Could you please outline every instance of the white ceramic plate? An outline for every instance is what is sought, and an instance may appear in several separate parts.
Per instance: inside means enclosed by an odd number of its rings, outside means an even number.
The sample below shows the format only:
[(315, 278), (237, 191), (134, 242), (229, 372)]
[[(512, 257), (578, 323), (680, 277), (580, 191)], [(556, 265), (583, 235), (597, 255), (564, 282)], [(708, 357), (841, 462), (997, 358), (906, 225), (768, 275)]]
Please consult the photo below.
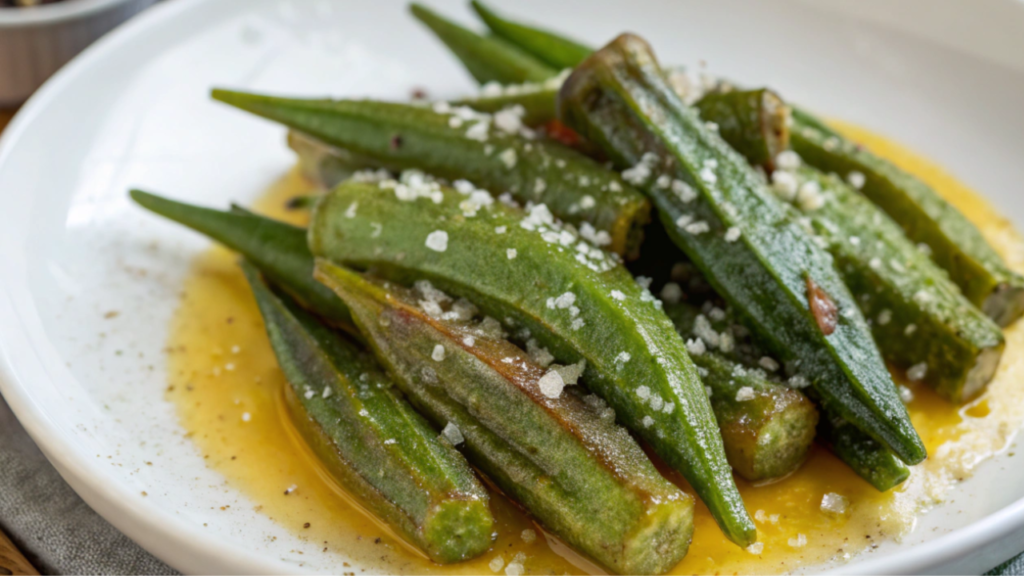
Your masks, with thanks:
[[(453, 95), (473, 88), (462, 69), (409, 17), (399, 1), (285, 0), (175, 0), (161, 4), (93, 46), (49, 82), (19, 114), (0, 142), (0, 347), (3, 367), (0, 388), (27, 429), (66, 479), (100, 514), (172, 566), (193, 573), (341, 571), (342, 554), (321, 555), (253, 509), (204, 464), (200, 454), (181, 433), (172, 406), (163, 401), (166, 327), (190, 258), (207, 243), (130, 205), (125, 192), (133, 185), (212, 205), (251, 200), (293, 164), (279, 128), (209, 102), (206, 95), (212, 84), (284, 93), (406, 97), (413, 86), (424, 86), (435, 96)], [(794, 100), (891, 135), (935, 159), (984, 193), (1019, 225), (1023, 225), (1024, 111), (1024, 5), (1008, 0), (968, 3), (955, 0), (847, 1), (825, 5), (800, 2), (531, 0), (505, 3), (518, 14), (537, 14), (595, 45), (626, 28), (647, 35), (664, 61), (684, 64), (706, 59), (713, 71), (754, 84), (769, 83)], [(851, 572), (977, 572), (990, 568), (1024, 548), (1024, 467), (1001, 455), (956, 489), (948, 503), (925, 515), (903, 543), (889, 543), (839, 569)], [(462, 0), (431, 2), (449, 13), (467, 15)]]

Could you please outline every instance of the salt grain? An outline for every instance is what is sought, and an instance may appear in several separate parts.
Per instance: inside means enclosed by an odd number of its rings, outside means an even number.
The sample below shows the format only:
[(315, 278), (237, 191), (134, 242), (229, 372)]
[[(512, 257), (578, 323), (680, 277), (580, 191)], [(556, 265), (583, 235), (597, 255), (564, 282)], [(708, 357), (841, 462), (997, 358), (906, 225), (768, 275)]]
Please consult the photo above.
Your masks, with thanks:
[(432, 352), (431, 357), (434, 361), (440, 362), (444, 360), (445, 356), (445, 350), (443, 345), (437, 344), (434, 348)]
[(906, 372), (906, 376), (909, 381), (913, 382), (922, 380), (926, 376), (928, 368), (928, 364), (924, 362), (912, 365)]
[(542, 394), (549, 398), (559, 398), (565, 386), (565, 383), (560, 373), (553, 369), (543, 375), (538, 381), (538, 385)]
[(447, 232), (442, 230), (437, 230), (428, 234), (425, 245), (432, 250), (439, 252), (445, 252), (448, 246), (448, 240), (449, 240)]
[(849, 505), (849, 500), (845, 497), (837, 493), (830, 492), (823, 495), (820, 506), (820, 508), (824, 513), (832, 515), (844, 515)]
[(464, 438), (457, 425), (449, 421), (442, 431), (442, 435), (449, 441), (452, 446), (456, 446), (464, 442)]
[(660, 297), (664, 302), (672, 304), (678, 303), (682, 299), (683, 295), (681, 287), (676, 282), (668, 282), (663, 287), (660, 293)]
[(738, 402), (742, 402), (747, 401), (754, 399), (756, 395), (753, 389), (748, 386), (744, 386), (739, 389), (736, 394), (735, 400)]
[(847, 182), (854, 188), (859, 190), (864, 186), (866, 182), (866, 178), (864, 174), (858, 171), (852, 171), (847, 174)]

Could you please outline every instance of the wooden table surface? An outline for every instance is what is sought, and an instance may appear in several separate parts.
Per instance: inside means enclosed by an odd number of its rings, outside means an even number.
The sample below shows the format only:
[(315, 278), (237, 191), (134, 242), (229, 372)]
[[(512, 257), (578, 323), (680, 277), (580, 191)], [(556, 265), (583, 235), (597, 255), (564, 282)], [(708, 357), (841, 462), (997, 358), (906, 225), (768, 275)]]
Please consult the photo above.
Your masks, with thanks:
[[(0, 530), (0, 576), (16, 574), (37, 575), (38, 573), (35, 568), (31, 565), (4, 533)], [(17, 110), (10, 110), (0, 109), (0, 131), (1, 133)]]

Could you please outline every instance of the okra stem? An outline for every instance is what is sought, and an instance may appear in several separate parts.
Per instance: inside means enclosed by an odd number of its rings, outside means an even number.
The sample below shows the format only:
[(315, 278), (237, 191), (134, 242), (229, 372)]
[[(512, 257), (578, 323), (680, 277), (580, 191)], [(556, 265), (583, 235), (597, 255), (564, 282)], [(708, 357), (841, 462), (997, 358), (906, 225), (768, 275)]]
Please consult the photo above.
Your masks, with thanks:
[(714, 123), (714, 127), (726, 142), (747, 158), (751, 165), (763, 167), (770, 174), (775, 168), (775, 159), (781, 151), (788, 149), (790, 112), (788, 107), (777, 94), (767, 89), (720, 92), (708, 94), (695, 104), (703, 119)]
[(619, 255), (633, 256), (639, 248), (644, 224), (649, 220), (650, 205), (645, 196), (624, 182), (619, 175), (580, 153), (554, 142), (524, 138), (518, 117), (514, 112), (490, 116), (464, 108), (451, 109), (445, 102), (432, 108), (384, 102), (285, 99), (214, 89), (213, 98), (285, 125), (332, 146), (344, 149), (355, 159), (393, 170), (418, 169), (451, 181), (466, 180), (468, 195), (477, 185), (497, 195), (507, 192), (520, 202), (545, 203), (554, 215), (593, 235), (591, 239)]
[(661, 476), (625, 429), (614, 424), (614, 413), (595, 397), (586, 398), (571, 386), (581, 367), (543, 367), (498, 334), (487, 320), (477, 321), (469, 303), (452, 304), (451, 298), (429, 285), (416, 292), (367, 278), (322, 259), (316, 265), (317, 278), (336, 291), (351, 308), (356, 321), (379, 358), (412, 402), (440, 428), (445, 428), (474, 465), (485, 473), (500, 489), (520, 503), (551, 532), (614, 571), (626, 574), (655, 574), (667, 571), (685, 555), (692, 532), (693, 500)]
[(274, 294), (251, 265), (242, 265), (259, 306), (274, 352), (290, 386), (286, 388), (286, 397), (297, 428), (330, 472), (360, 503), (438, 563), (451, 563), (475, 557), (490, 548), (493, 523), (487, 492), (459, 453), (440, 442), (425, 420), (394, 392), (392, 383), (377, 369), (371, 358), (282, 296)]
[(967, 298), (1001, 326), (1007, 326), (1024, 314), (1024, 278), (1009, 268), (998, 253), (990, 246), (981, 233), (967, 218), (925, 183), (863, 147), (844, 138), (806, 111), (797, 108), (793, 110), (792, 148), (809, 164), (826, 172), (834, 172), (844, 179), (860, 183), (859, 190), (898, 223), (913, 242), (926, 244), (930, 249), (932, 259), (947, 272)]
[(832, 265), (831, 258), (794, 220), (744, 160), (701, 120), (695, 110), (685, 105), (666, 81), (648, 44), (636, 36), (624, 34), (579, 66), (561, 88), (559, 112), (569, 126), (599, 146), (651, 197), (669, 234), (764, 343), (778, 358), (809, 379), (819, 400), (895, 451), (905, 462), (918, 463), (927, 455), (855, 302)]

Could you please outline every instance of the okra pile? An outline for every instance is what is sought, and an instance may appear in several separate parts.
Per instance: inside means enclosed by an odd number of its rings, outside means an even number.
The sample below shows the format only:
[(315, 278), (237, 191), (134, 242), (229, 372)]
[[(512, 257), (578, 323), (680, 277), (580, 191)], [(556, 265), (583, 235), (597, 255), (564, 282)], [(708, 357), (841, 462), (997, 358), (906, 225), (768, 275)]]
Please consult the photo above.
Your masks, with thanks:
[(135, 189), (133, 200), (238, 252), (288, 387), (285, 397), (298, 431), (340, 483), (368, 510), (437, 563), (459, 562), (487, 552), (494, 528), (488, 484), (517, 502), (543, 530), (615, 573), (657, 574), (668, 571), (686, 554), (693, 532), (694, 497), (662, 477), (651, 458), (682, 474), (730, 540), (746, 548), (758, 539), (734, 478), (761, 482), (783, 477), (800, 467), (815, 440), (881, 492), (899, 485), (927, 455), (892, 376), (925, 383), (950, 402), (961, 403), (978, 396), (995, 373), (1005, 344), (1001, 329), (1024, 313), (1024, 279), (1009, 268), (973, 225), (927, 185), (842, 136), (771, 89), (741, 87), (721, 81), (693, 83), (680, 70), (663, 67), (645, 40), (626, 33), (597, 50), (473, 3), (489, 33), (474, 32), (418, 4), (411, 12), (452, 51), (482, 89), (455, 102), (292, 99), (215, 88), (213, 99), (288, 127), (288, 143), (318, 194), (290, 203), (309, 212), (309, 228), (294, 227), (235, 206), (225, 211), (187, 205)]

